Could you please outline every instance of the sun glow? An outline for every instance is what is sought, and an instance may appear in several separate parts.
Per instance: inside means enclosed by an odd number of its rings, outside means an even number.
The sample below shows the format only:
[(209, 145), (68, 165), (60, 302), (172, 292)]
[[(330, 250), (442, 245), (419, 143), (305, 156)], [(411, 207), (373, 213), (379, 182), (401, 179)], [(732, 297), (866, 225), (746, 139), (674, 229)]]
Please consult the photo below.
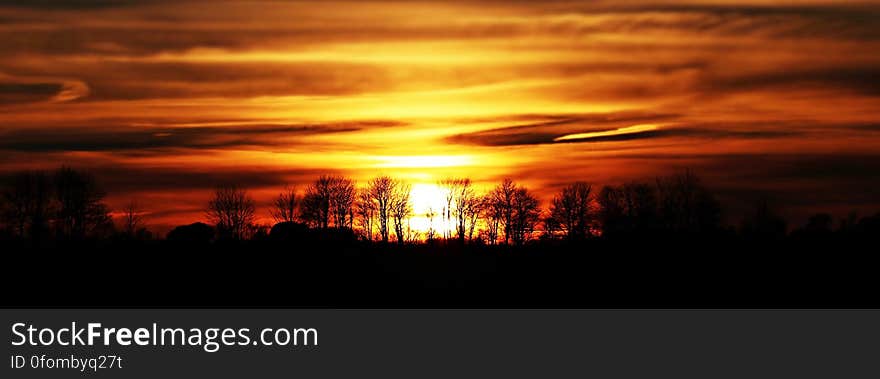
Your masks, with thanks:
[(375, 158), (378, 162), (375, 167), (384, 168), (427, 168), (450, 167), (466, 166), (472, 164), (472, 157), (465, 155), (414, 155), (410, 156), (380, 156)]
[(448, 191), (440, 186), (432, 183), (414, 183), (412, 187), (410, 194), (413, 207), (413, 216), (410, 221), (410, 227), (415, 231), (426, 236), (429, 231), (433, 230), (435, 234), (442, 235), (446, 232), (452, 230), (452, 225), (446, 222), (442, 216), (446, 207), (446, 198)]
[(416, 215), (424, 215), (431, 212), (437, 213), (441, 213), (446, 205), (445, 200), (448, 192), (449, 191), (437, 185), (428, 183), (417, 183), (412, 186), (411, 195), (411, 199), (413, 206), (413, 210)]

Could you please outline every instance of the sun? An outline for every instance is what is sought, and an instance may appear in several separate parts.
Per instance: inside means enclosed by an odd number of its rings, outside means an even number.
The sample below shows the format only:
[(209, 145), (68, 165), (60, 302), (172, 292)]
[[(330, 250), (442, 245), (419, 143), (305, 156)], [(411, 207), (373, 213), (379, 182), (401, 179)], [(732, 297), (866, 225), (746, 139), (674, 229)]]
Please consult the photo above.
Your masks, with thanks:
[(426, 234), (432, 229), (438, 235), (442, 235), (447, 232), (452, 230), (453, 226), (442, 217), (442, 215), (447, 205), (446, 200), (448, 190), (434, 183), (413, 183), (410, 195), (413, 208), (413, 216), (410, 221), (410, 227), (412, 230), (422, 234)]
[(446, 200), (447, 190), (435, 184), (429, 183), (417, 183), (412, 185), (411, 193), (410, 193), (414, 214), (419, 215), (424, 215), (432, 211), (437, 214), (441, 213), (446, 205)]

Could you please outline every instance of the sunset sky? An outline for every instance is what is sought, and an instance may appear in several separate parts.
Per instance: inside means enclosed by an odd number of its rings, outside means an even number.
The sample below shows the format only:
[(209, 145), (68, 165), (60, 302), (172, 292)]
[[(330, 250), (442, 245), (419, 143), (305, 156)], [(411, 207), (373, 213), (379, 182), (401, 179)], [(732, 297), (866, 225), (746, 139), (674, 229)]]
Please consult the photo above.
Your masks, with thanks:
[(111, 208), (135, 198), (149, 214), (148, 223), (165, 226), (201, 220), (212, 187), (235, 182), (250, 188), (268, 218), (268, 200), (287, 184), (301, 187), (322, 173), (348, 174), (362, 183), (378, 173), (398, 176), (415, 184), (421, 199), (432, 196), (432, 183), (446, 176), (470, 176), (483, 189), (508, 176), (532, 188), (546, 200), (564, 184), (580, 179), (599, 185), (641, 180), (690, 168), (720, 196), (732, 222), (759, 197), (769, 199), (795, 220), (813, 212), (873, 214), (880, 210), (880, 3), (704, 1), (485, 1), (409, 2), (11, 1), (0, 1), (0, 172), (67, 165), (91, 169), (106, 187)]

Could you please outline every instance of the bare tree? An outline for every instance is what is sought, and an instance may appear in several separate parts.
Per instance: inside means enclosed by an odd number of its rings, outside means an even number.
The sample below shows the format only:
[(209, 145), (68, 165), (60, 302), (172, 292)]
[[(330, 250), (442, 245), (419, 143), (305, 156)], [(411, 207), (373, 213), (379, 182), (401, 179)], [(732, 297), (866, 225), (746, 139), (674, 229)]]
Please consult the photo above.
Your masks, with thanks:
[(483, 216), (483, 210), (486, 206), (483, 196), (474, 195), (468, 202), (468, 205), (465, 214), (467, 220), (468, 240), (473, 240), (481, 217)]
[(11, 177), (8, 185), (3, 189), (2, 197), (6, 205), (2, 210), (3, 221), (13, 233), (20, 238), (40, 239), (43, 233), (48, 227), (51, 215), (51, 182), (46, 172), (32, 171), (16, 173)]
[(331, 219), (331, 203), (334, 177), (323, 175), (307, 187), (301, 206), (302, 208), (302, 218), (311, 226), (319, 228), (325, 228), (329, 227)]
[(398, 185), (397, 181), (387, 176), (381, 176), (371, 180), (368, 187), (369, 197), (374, 204), (379, 225), (379, 231), (382, 241), (387, 243), (389, 239), (389, 225), (392, 205), (393, 207), (394, 194)]
[(602, 225), (602, 230), (605, 235), (625, 234), (634, 232), (639, 233), (651, 232), (656, 226), (658, 205), (656, 195), (656, 189), (649, 184), (633, 182), (618, 186), (605, 186), (597, 197), (599, 219)]
[(479, 200), (476, 194), (470, 179), (466, 178), (452, 178), (441, 181), (441, 184), (446, 188), (448, 213), (447, 214), (447, 220), (454, 220), (456, 235), (460, 242), (464, 242), (468, 235), (473, 235), (468, 231), (474, 227), (468, 223), (475, 220), (474, 218), (478, 213)]
[(290, 187), (286, 186), (283, 192), (279, 193), (273, 203), (273, 207), (271, 213), (276, 222), (293, 222), (297, 220), (297, 216), (300, 199), (296, 192), (295, 187)]
[(413, 211), (412, 204), (410, 200), (411, 189), (411, 185), (398, 182), (392, 194), (391, 202), (391, 215), (394, 222), (395, 233), (397, 242), (401, 244), (408, 240), (407, 234), (408, 228), (404, 228)]
[(550, 206), (550, 215), (548, 220), (551, 224), (556, 225), (564, 232), (569, 239), (582, 239), (590, 235), (593, 217), (592, 194), (592, 186), (584, 182), (576, 182), (563, 188), (559, 194), (554, 197)]
[(142, 212), (136, 201), (132, 200), (124, 207), (121, 222), (123, 231), (128, 238), (135, 238), (144, 226)]
[(481, 202), (481, 209), (482, 217), (485, 221), (485, 228), (483, 231), (487, 242), (493, 245), (497, 243), (503, 222), (505, 211), (501, 203), (495, 197), (495, 191), (483, 195)]
[(370, 193), (369, 188), (360, 188), (357, 192), (357, 201), (355, 207), (355, 211), (365, 238), (371, 242), (373, 239), (373, 234), (375, 227), (374, 221), (377, 213), (376, 204), (373, 200)]
[(245, 189), (235, 186), (224, 186), (216, 189), (213, 197), (208, 204), (208, 208), (207, 215), (210, 220), (215, 223), (218, 233), (223, 238), (228, 238), (234, 240), (241, 240), (247, 238), (247, 232), (250, 230), (255, 219), (255, 203)]
[(513, 229), (514, 223), (514, 202), (518, 189), (515, 183), (510, 178), (505, 178), (502, 182), (493, 189), (488, 195), (488, 206), (498, 219), (503, 230), (504, 234), (504, 243), (508, 245), (514, 233)]
[(352, 229), (353, 225), (354, 204), (356, 199), (356, 189), (355, 182), (349, 178), (339, 177), (333, 177), (331, 183), (330, 201), (333, 213), (333, 219), (336, 227)]
[(657, 179), (658, 197), (660, 206), (659, 213), (665, 228), (670, 231), (679, 232), (704, 232), (717, 229), (720, 223), (720, 205), (711, 193), (703, 186), (698, 177), (688, 170), (683, 173)]
[(107, 206), (102, 202), (106, 194), (99, 186), (96, 180), (92, 175), (65, 166), (56, 171), (54, 176), (55, 200), (57, 207), (55, 226), (59, 237), (77, 240), (103, 233), (109, 232), (112, 227), (112, 222)]
[(321, 228), (327, 225), (322, 222), (329, 219), (324, 217), (326, 214), (322, 212), (324, 203), (321, 198), (312, 193), (306, 192), (301, 199), (299, 207), (299, 217), (302, 222), (313, 228)]
[(325, 228), (332, 226), (342, 228), (351, 228), (352, 224), (353, 209), (355, 200), (355, 185), (353, 180), (344, 177), (323, 175), (307, 187), (302, 203), (302, 219), (314, 227)]
[(530, 239), (532, 234), (540, 220), (541, 213), (539, 200), (525, 187), (517, 187), (512, 200), (512, 210), (511, 225), (506, 229), (510, 229), (511, 238), (515, 244), (521, 245)]

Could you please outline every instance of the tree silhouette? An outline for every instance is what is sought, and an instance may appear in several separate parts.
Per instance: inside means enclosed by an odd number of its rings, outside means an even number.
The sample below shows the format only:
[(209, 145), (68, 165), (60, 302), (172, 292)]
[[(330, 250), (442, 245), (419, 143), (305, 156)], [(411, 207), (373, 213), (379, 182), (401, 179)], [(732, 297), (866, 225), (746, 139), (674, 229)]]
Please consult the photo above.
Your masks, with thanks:
[(331, 220), (331, 202), (334, 177), (326, 175), (322, 175), (307, 187), (305, 193), (302, 203), (302, 218), (308, 224), (314, 227), (321, 228), (328, 228)]
[(597, 201), (599, 208), (598, 213), (604, 236), (614, 236), (632, 234), (644, 234), (653, 232), (656, 227), (658, 206), (655, 187), (645, 183), (630, 182), (619, 186), (606, 186), (602, 189), (597, 197)]
[(599, 206), (599, 211), (603, 234), (606, 236), (617, 234), (624, 230), (625, 218), (627, 213), (622, 189), (614, 186), (604, 186), (597, 197), (597, 202)]
[(88, 173), (77, 171), (68, 167), (62, 167), (55, 172), (53, 181), (55, 200), (57, 207), (55, 226), (57, 235), (64, 239), (81, 240), (91, 236), (97, 237), (101, 234), (107, 234), (112, 227), (112, 222), (107, 207), (102, 201), (106, 194), (98, 185), (94, 177)]
[(351, 228), (353, 223), (354, 206), (356, 194), (354, 181), (344, 177), (323, 175), (307, 187), (302, 203), (302, 218), (310, 225), (320, 228), (328, 228), (331, 224), (340, 228)]
[(242, 240), (248, 237), (248, 232), (255, 219), (255, 203), (245, 189), (233, 185), (229, 186), (218, 187), (208, 205), (207, 217), (216, 225), (218, 236), (220, 239)]
[(642, 233), (651, 233), (656, 229), (658, 220), (658, 202), (656, 190), (650, 185), (646, 183), (634, 183), (628, 183), (623, 185), (623, 197), (628, 214), (628, 228)]
[(325, 210), (329, 210), (329, 207), (325, 207), (324, 205), (329, 203), (324, 202), (322, 198), (315, 194), (307, 191), (303, 196), (299, 206), (299, 217), (302, 222), (312, 228), (325, 228), (329, 223), (329, 213), (322, 212)]
[(130, 239), (134, 239), (145, 232), (143, 218), (142, 214), (143, 212), (138, 205), (136, 201), (132, 200), (123, 208), (123, 214), (121, 218), (122, 230), (125, 235)]
[(512, 225), (510, 229), (512, 236), (511, 238), (516, 245), (522, 245), (529, 240), (539, 221), (541, 213), (539, 200), (525, 187), (518, 187), (514, 193), (513, 200)]
[[(606, 186), (596, 193), (590, 184), (575, 181), (563, 187), (550, 201), (545, 212), (534, 193), (506, 178), (485, 195), (478, 194), (469, 178), (457, 178), (440, 181), (447, 195), (442, 214), (435, 209), (426, 210), (427, 230), (414, 232), (409, 223), (413, 213), (410, 185), (388, 176), (376, 177), (360, 189), (347, 177), (323, 175), (311, 184), (302, 198), (298, 197), (294, 189), (287, 187), (277, 197), (270, 212), (278, 222), (273, 228), (255, 223), (256, 204), (244, 189), (236, 186), (218, 187), (209, 202), (206, 214), (216, 226), (216, 232), (197, 225), (181, 226), (167, 236), (169, 240), (259, 240), (276, 243), (298, 239), (317, 246), (341, 240), (354, 241), (357, 237), (355, 226), (365, 241), (373, 241), (376, 232), (385, 244), (393, 238), (400, 244), (413, 241), (420, 236), (432, 247), (438, 232), (435, 222), (437, 215), (459, 242), (469, 241), (523, 245), (538, 236), (541, 216), (545, 215), (543, 237), (554, 237), (564, 234), (569, 242), (588, 244), (584, 239), (594, 235), (604, 238), (635, 236), (660, 239), (667, 235), (692, 238), (710, 236), (751, 240), (795, 241), (869, 239), (877, 235), (880, 215), (858, 218), (854, 212), (835, 229), (832, 215), (815, 214), (806, 225), (787, 235), (785, 220), (774, 212), (766, 202), (757, 203), (754, 212), (746, 216), (739, 228), (721, 229), (719, 202), (694, 174), (687, 172), (658, 178), (654, 183), (633, 182)], [(117, 222), (120, 234), (111, 234), (113, 223), (103, 202), (104, 194), (93, 175), (63, 166), (51, 175), (35, 171), (19, 172), (4, 178), (0, 196), (0, 238), (37, 241), (54, 235), (60, 241), (94, 240), (111, 236), (110, 242), (148, 239), (149, 234), (143, 226), (142, 212), (133, 200), (119, 212)], [(51, 248), (53, 243), (33, 245)]]
[(332, 207), (335, 227), (353, 229), (354, 219), (354, 206), (356, 199), (356, 189), (355, 182), (348, 178), (340, 177), (336, 177), (332, 179), (330, 202)]
[(300, 199), (296, 193), (295, 187), (291, 187), (285, 186), (283, 192), (279, 193), (273, 202), (273, 207), (271, 211), (272, 217), (277, 223), (284, 222), (293, 222), (297, 221), (297, 215)]
[(504, 221), (505, 210), (504, 203), (500, 201), (496, 198), (496, 191), (494, 190), (482, 196), (481, 203), (481, 216), (485, 221), (485, 227), (483, 231), (485, 239), (488, 243), (493, 245), (498, 242), (499, 234)]
[(387, 243), (389, 240), (389, 226), (391, 210), (393, 206), (394, 194), (399, 184), (396, 180), (388, 176), (381, 176), (371, 180), (368, 186), (368, 192), (370, 201), (374, 204), (379, 225), (379, 231), (382, 242)]
[(12, 175), (7, 186), (3, 190), (2, 195), (5, 205), (2, 209), (2, 215), (5, 223), (18, 238), (30, 238), (34, 240), (39, 240), (47, 229), (52, 210), (51, 197), (52, 190), (50, 180), (47, 174), (40, 171), (26, 171)]
[(375, 227), (374, 221), (376, 217), (377, 209), (376, 204), (373, 200), (369, 188), (360, 188), (357, 192), (357, 200), (355, 204), (355, 212), (365, 239), (369, 241), (373, 241), (373, 234)]
[(447, 221), (455, 220), (455, 228), (456, 236), (462, 244), (468, 236), (472, 236), (476, 221), (476, 217), (479, 213), (480, 201), (469, 178), (451, 178), (441, 181), (441, 185), (445, 187), (446, 191), (447, 209)]
[(505, 178), (502, 182), (495, 187), (488, 195), (488, 207), (499, 216), (501, 225), (504, 232), (504, 243), (508, 245), (513, 235), (514, 219), (514, 204), (517, 193), (517, 185), (509, 178)]
[(475, 233), (480, 219), (483, 215), (483, 210), (486, 206), (483, 196), (475, 196), (469, 200), (469, 203), (464, 214), (467, 219), (468, 233), (468, 240), (473, 241)]
[(557, 225), (566, 235), (570, 240), (582, 239), (590, 235), (591, 226), (593, 219), (592, 190), (592, 186), (584, 182), (576, 182), (563, 188), (553, 199), (550, 206), (550, 214), (548, 221), (553, 225)]
[(390, 202), (391, 214), (394, 224), (396, 238), (399, 244), (404, 243), (408, 238), (408, 227), (405, 231), (405, 223), (412, 214), (413, 211), (410, 199), (411, 189), (411, 185), (405, 183), (397, 182), (392, 192), (392, 196)]
[(660, 206), (659, 212), (665, 229), (670, 232), (703, 233), (718, 229), (720, 222), (720, 205), (711, 193), (701, 183), (698, 177), (689, 171), (680, 174), (657, 178), (658, 197)]

